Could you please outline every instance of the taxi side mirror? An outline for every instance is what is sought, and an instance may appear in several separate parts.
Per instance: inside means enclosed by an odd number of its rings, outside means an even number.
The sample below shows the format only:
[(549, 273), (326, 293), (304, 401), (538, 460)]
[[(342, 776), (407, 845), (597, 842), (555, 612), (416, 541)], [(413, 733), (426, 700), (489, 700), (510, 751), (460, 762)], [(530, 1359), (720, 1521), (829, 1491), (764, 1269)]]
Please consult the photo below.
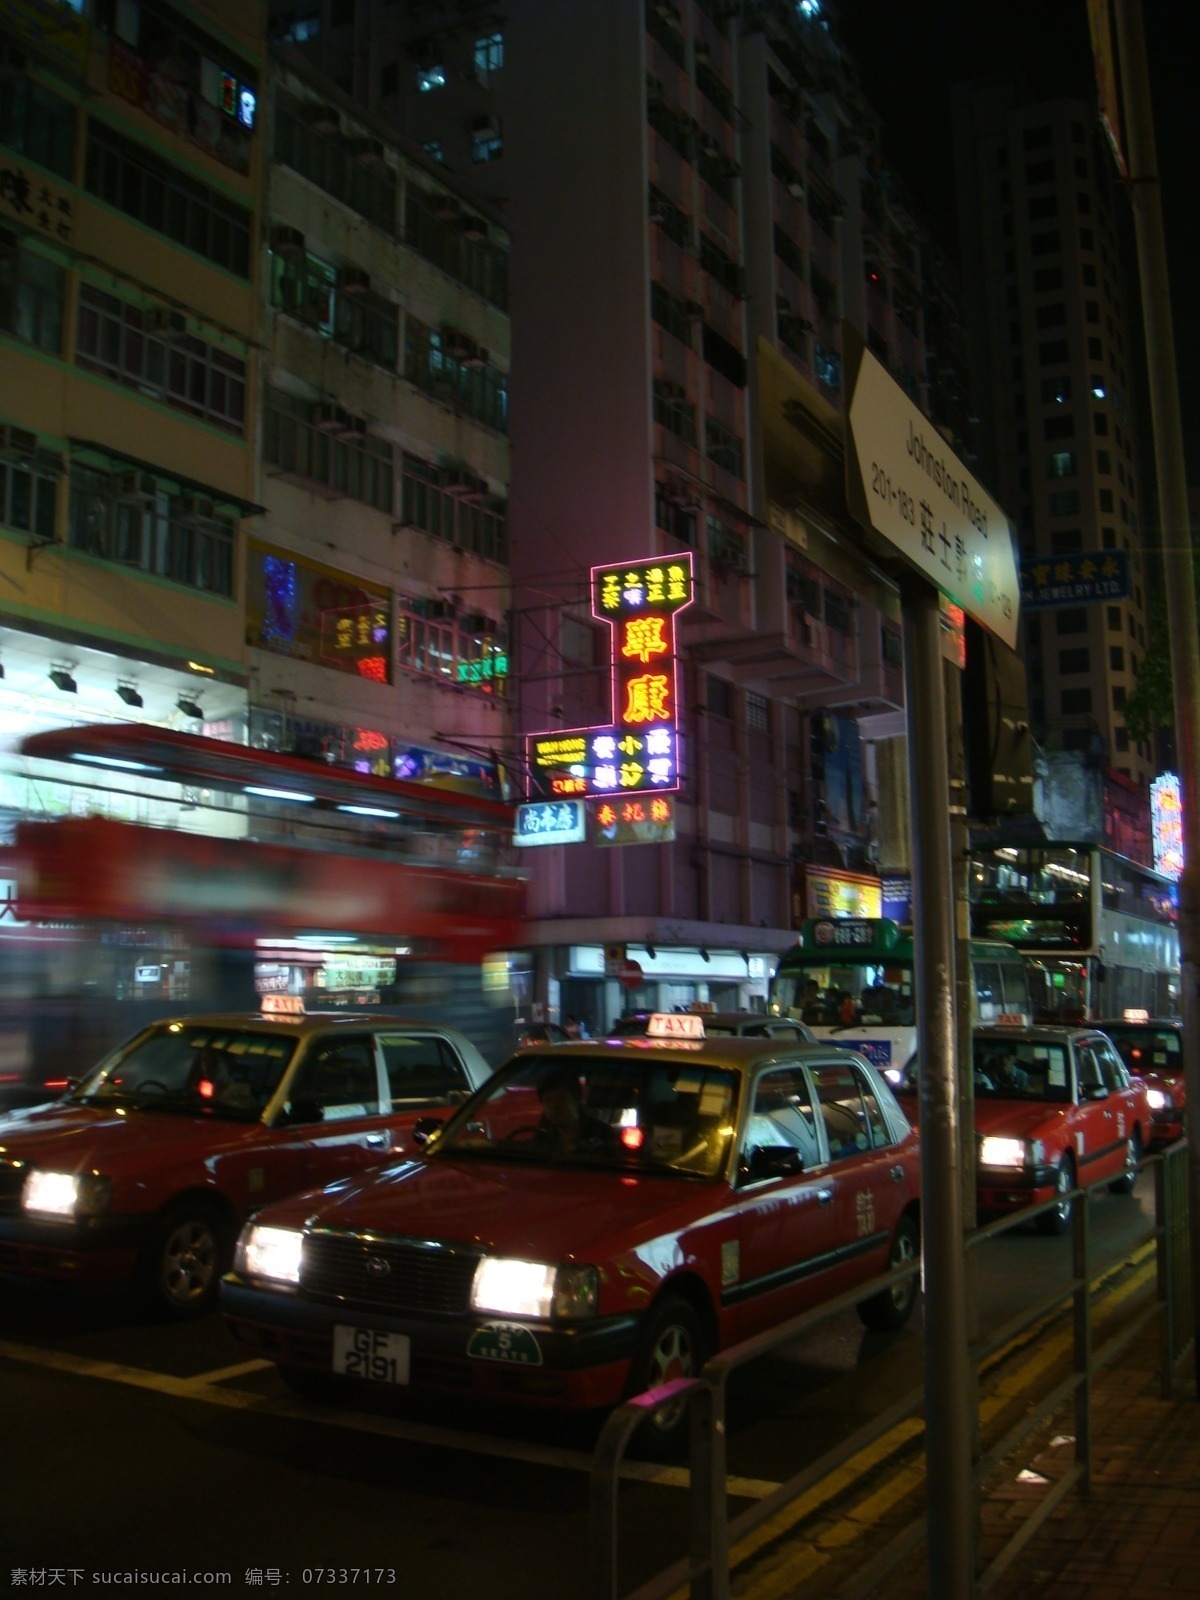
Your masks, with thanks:
[(1108, 1097), (1109, 1091), (1107, 1085), (1100, 1083), (1089, 1083), (1081, 1085), (1081, 1099), (1089, 1101), (1098, 1101)]
[(754, 1182), (767, 1179), (795, 1175), (803, 1171), (804, 1165), (800, 1150), (792, 1146), (778, 1145), (754, 1146), (748, 1152), (747, 1172), (749, 1181)]
[(324, 1108), (316, 1098), (300, 1098), (292, 1099), (281, 1120), (287, 1125), (293, 1125), (320, 1122), (324, 1119)]

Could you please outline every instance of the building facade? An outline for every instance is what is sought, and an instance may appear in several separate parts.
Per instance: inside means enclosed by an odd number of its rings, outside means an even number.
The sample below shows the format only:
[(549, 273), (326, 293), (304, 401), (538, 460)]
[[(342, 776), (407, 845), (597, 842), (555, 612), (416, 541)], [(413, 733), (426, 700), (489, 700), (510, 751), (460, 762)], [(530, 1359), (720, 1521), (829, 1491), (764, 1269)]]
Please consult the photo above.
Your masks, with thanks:
[[(1111, 772), (1113, 817), (1140, 809), (1143, 848), (1148, 842), (1148, 786), (1155, 774), (1150, 746), (1131, 737), (1122, 714), (1145, 653), (1148, 597), (1136, 411), (1140, 369), (1134, 308), (1125, 284), (1130, 218), (1115, 166), (1092, 108), (1074, 100), (1028, 103), (1012, 89), (963, 90), (956, 103), (956, 145), (963, 254), (964, 310), (984, 426), (980, 446), (1002, 498), (1017, 520), (1025, 584), (1022, 629), (1033, 737), (1048, 752), (1074, 751)], [(1117, 847), (1134, 854), (1131, 826), (1123, 823)]]
[[(22, 820), (93, 816), (237, 839), (277, 837), (291, 825), (241, 795), (19, 754), (26, 734), (75, 724), (135, 721), (499, 797), (510, 734), (509, 656), (507, 234), (494, 213), (298, 59), (268, 52), (265, 7), (224, 1), (61, 4), (49, 30), (44, 7), (17, 2), (0, 29), (0, 650), (0, 812), (5, 846)], [(15, 1005), (0, 1021), (0, 1071), (36, 1050), (22, 1030), (33, 999), (83, 1055), (132, 1030), (138, 1003), (212, 1003), (189, 931), (154, 918), (85, 939), (19, 918), (11, 880), (0, 911), (0, 1001)], [(83, 1011), (108, 1007), (98, 1030), (74, 1027)]]
[[(623, 1005), (761, 1002), (773, 961), (805, 916), (829, 910), (880, 914), (881, 868), (907, 865), (899, 602), (893, 583), (863, 555), (844, 495), (843, 319), (849, 320), (899, 383), (956, 439), (965, 424), (962, 349), (946, 267), (878, 155), (875, 124), (817, 4), (613, 1), (602, 8), (517, 0), (503, 12), (470, 5), (387, 7), (279, 4), (272, 13), (275, 35), (315, 55), (357, 103), (376, 109), (451, 173), (469, 176), (507, 221), (513, 241), (512, 557), (518, 731), (577, 729), (610, 717), (609, 635), (590, 609), (590, 567), (691, 552), (697, 599), (679, 618), (682, 776), (672, 838), (656, 844), (551, 846), (532, 853), (533, 994), (600, 1027)], [(612, 975), (614, 950), (635, 965), (624, 992)]]

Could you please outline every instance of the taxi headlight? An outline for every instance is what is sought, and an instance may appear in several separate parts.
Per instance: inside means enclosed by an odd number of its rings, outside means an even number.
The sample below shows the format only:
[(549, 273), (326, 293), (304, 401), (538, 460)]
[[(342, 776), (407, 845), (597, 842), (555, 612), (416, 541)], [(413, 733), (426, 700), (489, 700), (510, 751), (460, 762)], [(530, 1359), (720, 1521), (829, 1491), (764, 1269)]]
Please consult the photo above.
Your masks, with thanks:
[(1147, 1091), (1148, 1104), (1152, 1110), (1161, 1110), (1173, 1104), (1173, 1098), (1163, 1090), (1152, 1088)]
[(299, 1230), (261, 1225), (250, 1222), (243, 1230), (238, 1243), (235, 1268), (246, 1276), (272, 1279), (279, 1282), (295, 1284), (299, 1281), (303, 1233)]
[(23, 1211), (50, 1216), (79, 1218), (103, 1215), (108, 1211), (111, 1195), (111, 1179), (95, 1173), (72, 1174), (31, 1169), (22, 1187), (21, 1204)]
[(598, 1276), (595, 1267), (575, 1265), (555, 1265), (498, 1257), (484, 1257), (477, 1267), (471, 1291), (471, 1307), (477, 1311), (542, 1320), (557, 1319), (577, 1320), (595, 1315), (598, 1296)]
[(1042, 1158), (1042, 1148), (1040, 1142), (997, 1136), (985, 1136), (981, 1141), (979, 1159), (982, 1166), (1004, 1168), (1021, 1168), (1039, 1163)]

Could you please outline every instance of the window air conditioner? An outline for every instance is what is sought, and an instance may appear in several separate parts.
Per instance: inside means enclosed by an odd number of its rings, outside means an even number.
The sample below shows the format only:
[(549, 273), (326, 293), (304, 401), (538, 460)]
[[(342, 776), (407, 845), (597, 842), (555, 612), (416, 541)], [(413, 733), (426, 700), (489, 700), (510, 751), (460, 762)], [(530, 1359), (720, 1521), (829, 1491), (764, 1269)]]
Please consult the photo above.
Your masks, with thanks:
[(270, 230), (270, 247), (273, 252), (283, 255), (292, 255), (303, 254), (305, 250), (305, 236), (298, 228), (284, 225), (275, 225)]
[(469, 351), (461, 357), (462, 363), (465, 367), (480, 368), (486, 367), (488, 363), (488, 353), (487, 349), (474, 344)]
[(153, 497), (157, 494), (157, 481), (153, 475), (131, 471), (126, 471), (114, 475), (110, 480), (111, 493), (119, 499), (129, 499)]
[(444, 221), (455, 221), (460, 217), (462, 208), (459, 202), (455, 197), (444, 194), (434, 194), (432, 198), (432, 209), (435, 216)]
[(381, 168), (386, 166), (385, 146), (381, 140), (367, 137), (349, 139), (347, 147), (352, 156), (361, 163)]
[(349, 414), (341, 407), (326, 402), (313, 407), (311, 415), (312, 425), (319, 431), (336, 435), (349, 421)]
[(463, 331), (452, 327), (443, 327), (442, 336), (445, 352), (451, 358), (462, 361), (473, 355), (476, 349), (475, 341)]
[(370, 289), (370, 276), (363, 268), (348, 264), (338, 269), (336, 279), (336, 287), (341, 293), (349, 295), (366, 294)]
[(183, 518), (194, 519), (214, 520), (217, 514), (215, 502), (210, 498), (191, 494), (180, 497), (180, 508)]
[(143, 314), (143, 330), (147, 333), (170, 339), (185, 336), (187, 332), (187, 319), (185, 313), (164, 307), (155, 307), (146, 310)]
[(341, 407), (330, 405), (314, 407), (313, 418), (313, 426), (335, 440), (350, 441), (363, 438), (367, 431), (365, 418), (354, 416)]
[(313, 102), (304, 108), (303, 117), (313, 131), (324, 134), (340, 133), (341, 127), (339, 114), (332, 108), (320, 102)]

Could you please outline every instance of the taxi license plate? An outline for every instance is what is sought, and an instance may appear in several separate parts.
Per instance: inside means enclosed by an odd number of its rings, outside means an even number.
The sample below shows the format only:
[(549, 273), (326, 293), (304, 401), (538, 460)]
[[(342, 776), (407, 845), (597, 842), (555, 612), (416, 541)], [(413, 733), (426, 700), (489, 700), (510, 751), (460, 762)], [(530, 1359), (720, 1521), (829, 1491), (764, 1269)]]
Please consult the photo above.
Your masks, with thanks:
[(372, 1329), (335, 1325), (332, 1363), (334, 1372), (340, 1375), (377, 1382), (406, 1385), (409, 1381), (410, 1341), (409, 1336)]

